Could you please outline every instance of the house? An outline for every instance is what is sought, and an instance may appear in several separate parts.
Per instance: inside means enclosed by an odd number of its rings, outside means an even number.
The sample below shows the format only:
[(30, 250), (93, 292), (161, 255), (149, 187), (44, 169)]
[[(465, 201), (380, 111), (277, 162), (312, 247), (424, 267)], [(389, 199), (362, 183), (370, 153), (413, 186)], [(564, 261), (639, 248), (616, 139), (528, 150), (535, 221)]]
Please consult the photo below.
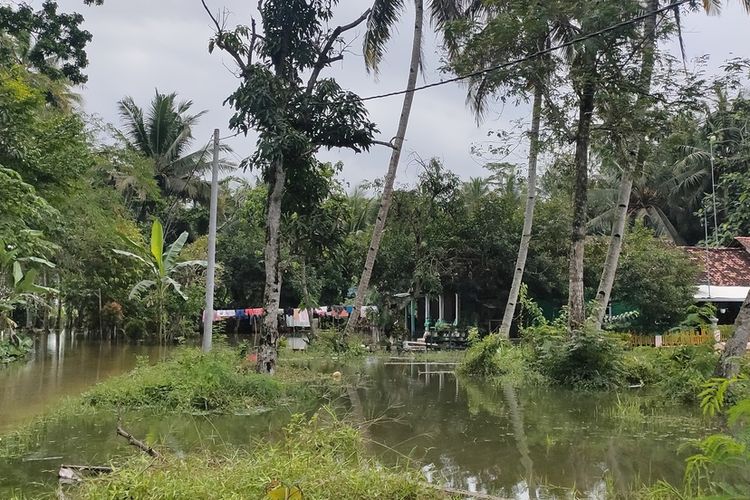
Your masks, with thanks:
[(750, 237), (737, 237), (729, 247), (708, 248), (704, 247), (681, 247), (688, 253), (689, 257), (700, 265), (703, 271), (700, 276), (695, 296), (696, 302), (710, 302), (716, 305), (720, 324), (728, 324), (733, 323), (740, 309), (742, 303), (750, 290)]

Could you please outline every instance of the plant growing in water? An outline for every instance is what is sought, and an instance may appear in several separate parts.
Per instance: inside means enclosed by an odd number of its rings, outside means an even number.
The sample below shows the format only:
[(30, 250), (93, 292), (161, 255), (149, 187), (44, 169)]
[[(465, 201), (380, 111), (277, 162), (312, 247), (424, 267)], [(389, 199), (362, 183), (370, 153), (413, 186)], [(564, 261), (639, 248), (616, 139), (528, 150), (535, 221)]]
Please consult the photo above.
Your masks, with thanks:
[[(0, 357), (0, 361), (9, 361), (22, 356), (31, 348), (31, 339), (22, 339), (16, 335), (15, 329), (17, 325), (12, 318), (13, 312), (20, 306), (26, 306), (34, 302), (39, 302), (52, 295), (56, 294), (57, 290), (39, 285), (35, 283), (38, 273), (37, 268), (32, 266), (43, 266), (54, 268), (54, 264), (45, 259), (37, 257), (20, 257), (18, 248), (11, 248), (0, 240), (0, 342), (7, 333), (9, 337), (8, 344), (0, 343)], [(24, 270), (25, 265), (31, 266), (28, 270)]]
[(206, 262), (202, 260), (177, 261), (188, 237), (188, 233), (184, 232), (170, 245), (165, 249), (164, 232), (161, 222), (157, 219), (152, 223), (150, 244), (146, 248), (128, 239), (136, 253), (124, 250), (114, 249), (115, 253), (140, 261), (147, 266), (149, 278), (140, 281), (134, 285), (129, 294), (129, 298), (136, 298), (141, 296), (145, 291), (153, 289), (157, 308), (158, 338), (163, 341), (166, 319), (165, 302), (167, 293), (171, 290), (178, 294), (183, 300), (187, 300), (180, 284), (172, 277), (181, 269), (196, 266), (206, 266)]

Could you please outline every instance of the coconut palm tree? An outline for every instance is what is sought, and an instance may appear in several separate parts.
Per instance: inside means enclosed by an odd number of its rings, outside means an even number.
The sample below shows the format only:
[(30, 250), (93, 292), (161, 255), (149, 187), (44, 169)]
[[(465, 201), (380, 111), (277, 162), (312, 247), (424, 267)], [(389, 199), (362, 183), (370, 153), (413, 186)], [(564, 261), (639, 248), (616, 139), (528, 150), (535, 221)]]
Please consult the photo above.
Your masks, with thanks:
[[(635, 164), (625, 169), (621, 178), (617, 206), (617, 214), (612, 229), (610, 244), (600, 280), (593, 310), (592, 319), (596, 328), (601, 327), (614, 282), (619, 259), (626, 222), (629, 212), (629, 202), (632, 198), (633, 178), (642, 175), (643, 165), (645, 161), (643, 144), (639, 144), (638, 151), (635, 156)], [(642, 48), (643, 55), (639, 80), (639, 97), (636, 102), (636, 109), (642, 108), (647, 105), (656, 58), (657, 20), (657, 11), (660, 7), (661, 0), (649, 0), (647, 6), (648, 11), (653, 13), (645, 21), (643, 34), (644, 42)], [(704, 11), (709, 14), (719, 14), (723, 0), (703, 0)], [(680, 25), (680, 7), (676, 6), (674, 10), (676, 18), (677, 30), (681, 47), (683, 46)], [(741, 0), (746, 10), (750, 13), (750, 0)], [(651, 216), (655, 221), (661, 218), (658, 213), (651, 211)], [(662, 222), (669, 222), (667, 218)]]
[[(163, 193), (168, 196), (174, 196), (180, 200), (207, 203), (210, 198), (210, 184), (201, 177), (211, 169), (212, 152), (207, 145), (198, 151), (188, 152), (194, 140), (193, 128), (206, 111), (195, 114), (188, 113), (193, 104), (190, 100), (177, 101), (177, 93), (163, 94), (157, 90), (148, 110), (144, 112), (129, 96), (119, 101), (120, 116), (124, 123), (124, 129), (122, 136), (128, 146), (153, 161), (154, 167), (154, 177)], [(227, 170), (234, 165), (223, 159), (220, 163), (220, 169)], [(222, 146), (223, 152), (229, 151), (228, 146)]]
[(471, 177), (468, 181), (463, 184), (462, 189), (465, 205), (470, 212), (475, 210), (482, 199), (489, 194), (490, 188), (487, 179), (479, 177)]
[[(421, 68), (425, 0), (415, 0), (415, 16), (412, 47), (406, 90), (404, 97), (396, 135), (391, 142), (392, 151), (380, 201), (378, 213), (374, 226), (363, 269), (358, 285), (355, 298), (355, 305), (344, 332), (350, 333), (356, 324), (367, 292), (376, 258), (385, 229), (386, 220), (392, 203), (394, 183), (411, 112), (417, 76)], [(364, 38), (364, 53), (367, 70), (376, 71), (384, 56), (386, 46), (398, 21), (403, 13), (405, 5), (404, 0), (374, 0), (367, 21), (367, 31)], [(467, 6), (480, 3), (473, 0), (426, 0), (434, 26), (441, 28), (449, 21), (460, 17), (466, 12)]]
[[(507, 0), (484, 5), (481, 10), (482, 15), (477, 26), (470, 23), (466, 33), (451, 31), (456, 49), (451, 55), (452, 70), (459, 74), (466, 74), (538, 52), (547, 48), (550, 44), (570, 39), (575, 35), (572, 25), (560, 12), (554, 2), (518, 2)], [(554, 71), (556, 61), (555, 57), (539, 57), (507, 70), (484, 72), (469, 78), (467, 101), (474, 111), (478, 121), (484, 117), (491, 97), (530, 96), (533, 105), (529, 135), (528, 171), (523, 230), (514, 270), (514, 275), (500, 330), (500, 335), (509, 336), (524, 272), (531, 236), (536, 198), (537, 165), (541, 146), (540, 134), (542, 110), (542, 102), (545, 98), (549, 77)], [(516, 180), (515, 165), (511, 171), (496, 171), (495, 179), (499, 173), (503, 173), (504, 185), (509, 186), (508, 179)], [(569, 59), (573, 53), (569, 51), (563, 54)]]

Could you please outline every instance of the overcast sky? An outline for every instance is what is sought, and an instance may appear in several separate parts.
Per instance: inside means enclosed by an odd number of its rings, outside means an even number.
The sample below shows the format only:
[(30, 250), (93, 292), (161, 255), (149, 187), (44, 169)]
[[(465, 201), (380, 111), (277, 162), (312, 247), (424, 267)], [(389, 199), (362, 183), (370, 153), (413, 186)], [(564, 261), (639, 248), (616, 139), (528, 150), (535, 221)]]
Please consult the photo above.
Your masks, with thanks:
[[(86, 19), (85, 26), (94, 36), (89, 48), (88, 83), (78, 91), (83, 95), (85, 111), (119, 126), (116, 102), (128, 94), (143, 107), (147, 106), (157, 87), (162, 92), (177, 92), (181, 97), (194, 100), (194, 111), (208, 110), (195, 131), (197, 149), (208, 141), (214, 128), (220, 128), (223, 136), (231, 133), (227, 126), (231, 111), (221, 103), (237, 86), (230, 59), (219, 52), (208, 55), (207, 42), (212, 33), (210, 21), (198, 0), (107, 0), (102, 7), (85, 7), (80, 0), (58, 0), (63, 11), (80, 11)], [(412, 182), (418, 172), (414, 157), (437, 157), (463, 178), (485, 174), (481, 162), (470, 154), (472, 145), (486, 141), (489, 130), (508, 130), (528, 120), (528, 105), (495, 105), (479, 127), (465, 104), (465, 88), (456, 83), (421, 92), (416, 95), (399, 172), (399, 183)], [(739, 0), (729, 0), (721, 16), (709, 17), (700, 12), (683, 19), (688, 59), (709, 53), (713, 69), (732, 56), (750, 57), (750, 17), (742, 9)], [(342, 86), (364, 96), (400, 89), (405, 85), (411, 41), (412, 12), (408, 12), (402, 20), (399, 31), (390, 44), (378, 79), (366, 73), (361, 56), (361, 29), (353, 34), (359, 37), (343, 61), (335, 64), (326, 74), (336, 77)], [(370, 153), (356, 154), (341, 149), (321, 154), (321, 159), (344, 162), (343, 178), (352, 185), (382, 176), (387, 167), (389, 149), (377, 145)], [(367, 102), (372, 118), (378, 125), (383, 140), (394, 136), (401, 105), (401, 97)], [(425, 52), (426, 62), (422, 81), (441, 80), (439, 43), (432, 31), (427, 31)], [(254, 12), (255, 0), (207, 0), (213, 9), (227, 8), (231, 12), (230, 23), (249, 23), (249, 13)], [(368, 0), (341, 0), (337, 10), (336, 24), (356, 18), (367, 8)], [(237, 137), (228, 141), (240, 158), (249, 155), (254, 148), (254, 138)], [(526, 158), (520, 147), (507, 161), (523, 164)], [(42, 0), (33, 0), (31, 4), (40, 5)]]

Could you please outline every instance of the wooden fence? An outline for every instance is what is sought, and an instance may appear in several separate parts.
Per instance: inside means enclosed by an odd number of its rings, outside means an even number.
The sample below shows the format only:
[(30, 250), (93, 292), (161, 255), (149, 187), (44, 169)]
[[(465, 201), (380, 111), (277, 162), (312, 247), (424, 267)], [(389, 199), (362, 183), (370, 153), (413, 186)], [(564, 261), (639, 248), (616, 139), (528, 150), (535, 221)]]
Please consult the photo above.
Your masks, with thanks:
[[(662, 335), (646, 335), (630, 334), (628, 342), (631, 347), (639, 347), (643, 346), (658, 347), (673, 347), (687, 345), (701, 345), (705, 343), (711, 343), (715, 342), (714, 336), (710, 326), (701, 328), (700, 332), (692, 330), (672, 332)], [(724, 341), (731, 335), (732, 331), (731, 325), (726, 325), (731, 328), (720, 328), (722, 341)]]

